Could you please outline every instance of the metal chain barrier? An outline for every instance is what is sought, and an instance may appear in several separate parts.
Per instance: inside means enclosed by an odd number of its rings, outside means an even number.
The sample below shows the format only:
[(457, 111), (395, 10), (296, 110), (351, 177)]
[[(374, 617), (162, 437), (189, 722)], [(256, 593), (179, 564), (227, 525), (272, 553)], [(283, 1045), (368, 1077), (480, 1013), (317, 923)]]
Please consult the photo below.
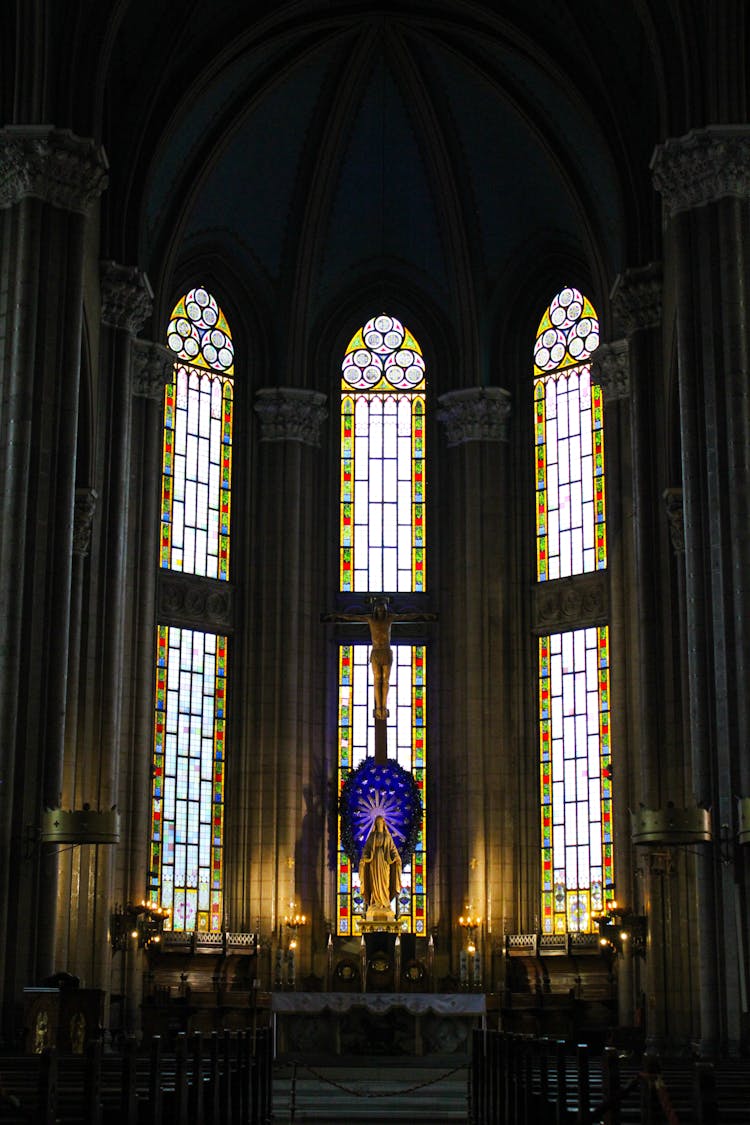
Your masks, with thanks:
[(401, 1088), (388, 1091), (374, 1091), (360, 1090), (348, 1087), (328, 1077), (307, 1064), (300, 1065), (294, 1064), (294, 1071), (295, 1079), (298, 1070), (304, 1070), (320, 1081), (353, 1096), (369, 1098), (389, 1097), (405, 1095), (434, 1084), (452, 1076), (460, 1071), (466, 1070), (466, 1065), (458, 1066), (435, 1077), (406, 1088)]

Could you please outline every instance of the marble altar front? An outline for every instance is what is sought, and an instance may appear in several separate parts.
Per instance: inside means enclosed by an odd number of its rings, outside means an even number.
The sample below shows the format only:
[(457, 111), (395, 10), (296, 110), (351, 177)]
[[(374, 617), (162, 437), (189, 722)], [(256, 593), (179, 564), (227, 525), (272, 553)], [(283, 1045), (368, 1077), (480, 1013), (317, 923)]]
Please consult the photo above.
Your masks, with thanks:
[(471, 1047), (471, 1030), (485, 1024), (486, 1005), (484, 994), (392, 993), (279, 992), (272, 994), (271, 1005), (277, 1057), (324, 1057), (328, 1056), (387, 1057), (449, 1057), (457, 1063), (469, 1057)]

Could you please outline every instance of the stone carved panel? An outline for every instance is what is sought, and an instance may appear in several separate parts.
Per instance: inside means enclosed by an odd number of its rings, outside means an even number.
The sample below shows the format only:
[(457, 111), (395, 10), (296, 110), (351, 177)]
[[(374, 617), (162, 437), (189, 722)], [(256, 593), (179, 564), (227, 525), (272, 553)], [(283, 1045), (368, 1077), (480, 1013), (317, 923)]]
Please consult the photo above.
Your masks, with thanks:
[(167, 347), (150, 341), (135, 339), (132, 344), (131, 352), (132, 378), (132, 393), (161, 403), (164, 399), (164, 389), (172, 377), (175, 356)]
[(12, 206), (24, 198), (35, 197), (62, 209), (85, 214), (108, 184), (107, 161), (103, 149), (92, 140), (78, 137), (69, 130), (43, 126), (7, 126), (0, 130), (0, 207)]
[(262, 441), (296, 441), (319, 448), (321, 425), (327, 417), (326, 396), (322, 393), (302, 388), (280, 388), (261, 388), (257, 394), (254, 408), (260, 420)]
[(448, 392), (440, 396), (437, 417), (444, 424), (448, 447), (455, 447), (471, 441), (507, 441), (511, 408), (511, 396), (507, 390), (497, 387), (475, 387)]
[(85, 556), (89, 553), (93, 522), (98, 496), (96, 490), (85, 488), (76, 488), (74, 507), (73, 542), (73, 555)]
[(161, 623), (192, 628), (199, 628), (222, 633), (233, 632), (235, 590), (229, 583), (199, 576), (175, 573), (167, 570), (159, 570), (157, 580), (157, 618)]
[(606, 570), (536, 584), (533, 588), (533, 629), (540, 634), (605, 624), (609, 617), (609, 591)]
[(611, 294), (611, 301), (613, 318), (618, 330), (628, 336), (639, 330), (658, 327), (661, 323), (662, 313), (662, 288), (663, 284), (661, 263), (653, 262), (645, 266), (625, 271), (616, 278)]
[(138, 332), (151, 314), (153, 303), (153, 293), (147, 277), (137, 269), (120, 265), (112, 261), (103, 261), (100, 265), (100, 278), (102, 302), (101, 317), (103, 323), (116, 328), (121, 328), (134, 334)]
[(628, 340), (619, 340), (609, 344), (602, 344), (590, 355), (593, 366), (592, 379), (602, 387), (605, 403), (630, 398), (630, 372)]
[(718, 200), (724, 197), (750, 199), (750, 128), (745, 125), (725, 125), (693, 130), (683, 137), (670, 139), (656, 148), (651, 163), (654, 187), (662, 196), (666, 211), (671, 216)]
[(669, 526), (671, 544), (675, 554), (683, 554), (685, 550), (683, 495), (681, 488), (668, 488), (662, 494), (666, 509)]

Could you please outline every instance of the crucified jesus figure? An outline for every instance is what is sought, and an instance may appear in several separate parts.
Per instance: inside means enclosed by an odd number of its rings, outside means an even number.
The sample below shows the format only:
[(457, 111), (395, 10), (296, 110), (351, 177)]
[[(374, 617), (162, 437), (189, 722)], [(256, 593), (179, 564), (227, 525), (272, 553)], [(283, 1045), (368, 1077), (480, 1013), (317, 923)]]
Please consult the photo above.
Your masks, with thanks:
[(365, 622), (369, 625), (372, 645), (370, 660), (373, 675), (375, 703), (374, 718), (384, 720), (388, 717), (387, 700), (393, 655), (390, 643), (392, 623), (406, 620), (421, 621), (436, 620), (436, 614), (412, 613), (393, 613), (388, 608), (389, 601), (388, 597), (379, 597), (372, 600), (372, 609), (370, 613), (341, 613), (324, 615), (324, 620), (335, 621), (354, 621)]

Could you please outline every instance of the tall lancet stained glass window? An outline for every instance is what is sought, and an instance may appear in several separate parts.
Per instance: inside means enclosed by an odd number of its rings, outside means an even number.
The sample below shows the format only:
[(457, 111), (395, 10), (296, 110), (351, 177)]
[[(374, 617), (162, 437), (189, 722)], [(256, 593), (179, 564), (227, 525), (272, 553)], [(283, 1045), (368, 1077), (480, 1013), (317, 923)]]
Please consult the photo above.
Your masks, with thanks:
[[(395, 645), (389, 695), (388, 740), (389, 756), (413, 776), (422, 801), (422, 818), (414, 851), (403, 864), (400, 893), (395, 903), (395, 912), (402, 931), (427, 936), (427, 892), (425, 835), (426, 805), (425, 779), (427, 736), (426, 692), (426, 655), (424, 645)], [(374, 694), (369, 666), (370, 647), (365, 644), (342, 644), (339, 648), (338, 728), (339, 793), (350, 773), (368, 757), (374, 757), (374, 729), (369, 719), (373, 712)], [(343, 848), (339, 821), (337, 888), (337, 930), (340, 935), (358, 934), (365, 912), (358, 871)]]
[[(371, 319), (353, 335), (343, 359), (341, 388), (340, 589), (342, 593), (420, 594), (426, 592), (425, 445), (425, 365), (421, 347), (412, 333), (396, 318), (384, 313)], [(413, 776), (422, 798), (423, 816), (414, 853), (404, 857), (401, 893), (395, 905), (402, 931), (425, 935), (427, 921), (425, 826), (425, 774), (427, 747), (426, 706), (426, 654), (424, 645), (395, 644), (389, 694), (388, 754)], [(373, 691), (369, 666), (370, 647), (364, 644), (342, 645), (339, 655), (338, 734), (338, 790), (365, 758), (374, 756)], [(340, 934), (357, 934), (365, 912), (356, 872), (338, 837), (337, 929)]]
[[(157, 629), (149, 892), (150, 900), (170, 909), (170, 925), (176, 930), (221, 931), (223, 920), (223, 830), (227, 664), (227, 637), (163, 623)], [(160, 567), (226, 582), (229, 577), (233, 386), (234, 354), (229, 326), (214, 297), (205, 288), (194, 288), (177, 303), (168, 325), (167, 342), (175, 357), (173, 381), (165, 389), (163, 440)]]
[[(603, 621), (596, 627), (574, 629), (538, 638), (538, 684), (540, 741), (542, 933), (591, 932), (595, 927), (594, 915), (612, 901), (614, 893), (608, 625)], [(591, 381), (590, 353), (599, 345), (598, 321), (591, 302), (573, 287), (566, 287), (554, 298), (541, 320), (534, 350), (534, 386), (536, 458), (537, 581), (544, 582), (603, 569), (607, 566), (605, 507), (603, 405), (601, 388)]]
[(599, 344), (598, 321), (591, 302), (569, 286), (556, 295), (541, 320), (534, 349), (537, 528), (537, 575), (539, 582), (606, 568), (606, 544), (602, 390), (591, 382), (590, 354)]
[(375, 317), (355, 333), (347, 348), (342, 367), (341, 420), (340, 559), (340, 589), (344, 592), (423, 592), (425, 588), (425, 497), (424, 456), (425, 366), (420, 346), (411, 333), (395, 318), (384, 314)]

